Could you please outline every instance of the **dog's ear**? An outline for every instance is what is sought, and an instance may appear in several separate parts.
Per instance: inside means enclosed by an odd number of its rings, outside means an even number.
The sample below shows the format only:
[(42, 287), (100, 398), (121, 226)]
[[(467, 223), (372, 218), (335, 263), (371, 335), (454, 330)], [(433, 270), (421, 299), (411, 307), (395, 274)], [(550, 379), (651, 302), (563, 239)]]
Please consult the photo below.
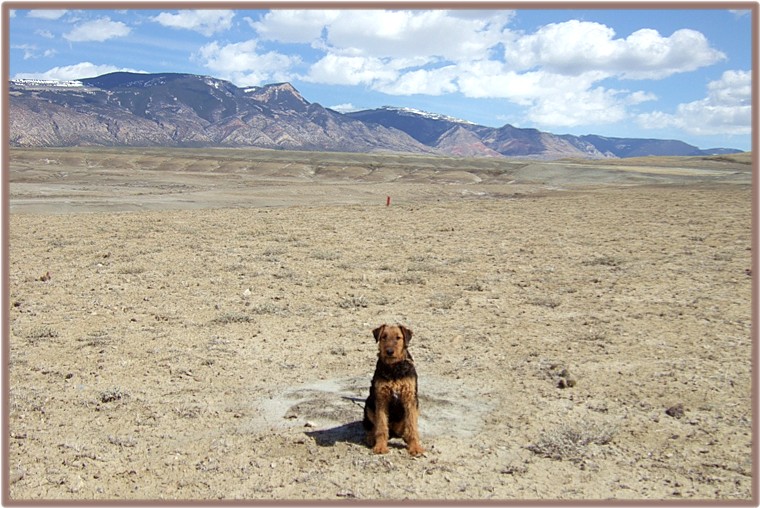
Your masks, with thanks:
[(384, 324), (380, 326), (373, 330), (373, 335), (377, 343), (379, 340), (379, 338), (380, 334), (385, 326), (387, 326)]
[(413, 334), (412, 330), (409, 329), (402, 325), (398, 325), (403, 335), (404, 339), (404, 344), (407, 346), (411, 339)]

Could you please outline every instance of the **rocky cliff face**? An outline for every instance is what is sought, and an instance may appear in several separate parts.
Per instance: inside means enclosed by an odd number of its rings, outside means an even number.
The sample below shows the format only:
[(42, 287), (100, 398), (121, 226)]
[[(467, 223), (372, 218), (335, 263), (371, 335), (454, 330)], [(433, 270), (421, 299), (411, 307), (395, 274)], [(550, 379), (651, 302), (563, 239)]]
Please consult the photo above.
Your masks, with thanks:
[(431, 153), (435, 150), (418, 142), (403, 132), (375, 124), (366, 124), (305, 100), (290, 84), (284, 83), (246, 89), (239, 88), (226, 81), (200, 76), (181, 74), (149, 74), (116, 73), (80, 81), (83, 86), (71, 87), (34, 86), (24, 83), (12, 83), (10, 97), (10, 139), (13, 146), (125, 145), (130, 146), (252, 146), (269, 148), (356, 151), (386, 150)]

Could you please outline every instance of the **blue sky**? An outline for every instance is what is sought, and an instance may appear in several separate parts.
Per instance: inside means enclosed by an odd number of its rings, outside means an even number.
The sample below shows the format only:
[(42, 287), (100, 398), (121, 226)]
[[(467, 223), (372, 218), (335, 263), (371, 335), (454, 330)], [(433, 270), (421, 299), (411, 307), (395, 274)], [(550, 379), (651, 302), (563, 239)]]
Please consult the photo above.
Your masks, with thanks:
[(342, 112), (388, 105), (410, 107), (449, 115), (484, 125), (531, 127), (559, 134), (598, 134), (603, 136), (679, 139), (703, 148), (724, 147), (751, 150), (751, 12), (724, 9), (638, 10), (544, 10), (369, 10), (187, 10), (181, 2), (176, 10), (109, 10), (105, 9), (15, 10), (10, 11), (10, 78), (77, 79), (118, 71), (191, 73), (215, 76), (245, 87), (288, 80), (309, 100)]

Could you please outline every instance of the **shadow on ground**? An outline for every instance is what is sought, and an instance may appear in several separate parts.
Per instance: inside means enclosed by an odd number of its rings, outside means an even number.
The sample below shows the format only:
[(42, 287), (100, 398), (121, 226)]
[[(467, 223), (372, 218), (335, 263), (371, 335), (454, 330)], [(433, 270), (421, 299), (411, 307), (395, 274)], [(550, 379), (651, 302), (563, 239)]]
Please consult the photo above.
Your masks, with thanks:
[(363, 444), (365, 434), (361, 420), (325, 429), (304, 432), (306, 435), (313, 439), (318, 446), (326, 447), (330, 447), (340, 442), (345, 442), (355, 444)]

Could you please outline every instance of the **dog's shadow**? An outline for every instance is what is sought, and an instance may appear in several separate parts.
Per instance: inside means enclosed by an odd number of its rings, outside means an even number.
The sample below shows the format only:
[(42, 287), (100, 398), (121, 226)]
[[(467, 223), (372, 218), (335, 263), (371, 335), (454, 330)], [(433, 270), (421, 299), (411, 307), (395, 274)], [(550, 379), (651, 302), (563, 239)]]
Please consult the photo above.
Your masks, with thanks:
[(361, 421), (357, 421), (326, 429), (305, 432), (305, 434), (312, 438), (318, 446), (327, 447), (331, 447), (340, 442), (344, 442), (356, 444), (363, 444), (364, 440), (365, 432)]

